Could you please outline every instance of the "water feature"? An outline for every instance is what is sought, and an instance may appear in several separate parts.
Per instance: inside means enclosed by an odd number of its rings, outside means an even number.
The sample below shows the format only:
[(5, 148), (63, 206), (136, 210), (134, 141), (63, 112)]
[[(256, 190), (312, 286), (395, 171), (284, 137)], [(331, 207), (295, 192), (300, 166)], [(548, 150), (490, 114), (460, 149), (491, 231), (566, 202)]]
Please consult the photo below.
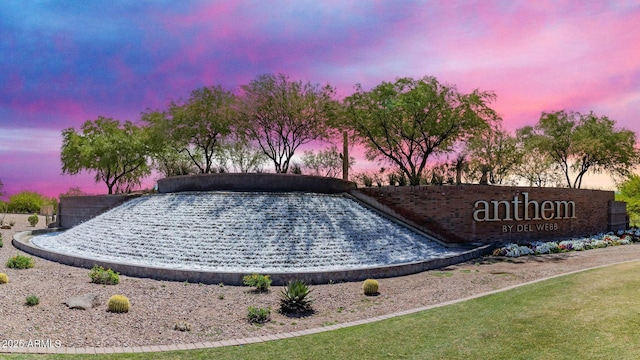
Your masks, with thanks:
[(36, 236), (31, 239), (32, 245), (54, 252), (101, 261), (184, 270), (231, 272), (250, 272), (271, 273), (336, 271), (376, 267), (419, 262), (459, 255), (466, 250), (446, 247), (422, 235), (392, 221), (346, 196), (338, 194), (235, 192), (218, 192), (187, 192), (149, 195), (134, 199), (99, 216), (66, 231)]

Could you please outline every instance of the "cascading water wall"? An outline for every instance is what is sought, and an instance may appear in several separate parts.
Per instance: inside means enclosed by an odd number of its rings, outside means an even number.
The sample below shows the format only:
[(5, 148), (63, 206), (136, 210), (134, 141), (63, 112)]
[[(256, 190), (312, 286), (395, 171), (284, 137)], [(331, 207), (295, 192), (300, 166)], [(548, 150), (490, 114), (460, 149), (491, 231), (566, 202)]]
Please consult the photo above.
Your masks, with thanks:
[(236, 272), (285, 272), (345, 270), (409, 263), (457, 255), (464, 250), (447, 248), (382, 216), (348, 197), (338, 194), (333, 195), (295, 192), (264, 193), (258, 192), (230, 192), (212, 191), (157, 194), (139, 197), (64, 232), (36, 236), (30, 241), (38, 247), (56, 252), (85, 258), (130, 264), (178, 269)]

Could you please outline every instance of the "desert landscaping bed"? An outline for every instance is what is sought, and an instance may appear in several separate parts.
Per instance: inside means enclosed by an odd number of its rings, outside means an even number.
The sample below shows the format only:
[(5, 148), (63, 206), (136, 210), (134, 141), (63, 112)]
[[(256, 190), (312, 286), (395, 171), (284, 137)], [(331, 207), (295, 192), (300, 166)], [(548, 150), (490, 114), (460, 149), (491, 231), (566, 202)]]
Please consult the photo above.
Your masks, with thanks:
[[(0, 286), (0, 339), (57, 341), (65, 347), (88, 347), (137, 346), (215, 341), (289, 332), (353, 321), (444, 302), (576, 270), (624, 261), (640, 259), (640, 245), (625, 245), (585, 251), (515, 258), (495, 257), (491, 256), (445, 268), (397, 278), (380, 279), (380, 295), (366, 296), (362, 294), (361, 283), (339, 283), (312, 286), (313, 314), (302, 318), (288, 317), (278, 313), (280, 287), (273, 287), (267, 293), (255, 293), (248, 287), (183, 283), (120, 276), (120, 283), (116, 285), (99, 285), (90, 282), (88, 269), (76, 268), (36, 258), (34, 268), (21, 270), (7, 268), (5, 264), (10, 257), (22, 253), (11, 245), (12, 237), (16, 232), (35, 229), (29, 225), (26, 215), (7, 215), (5, 222), (12, 220), (16, 222), (11, 230), (0, 230), (4, 245), (0, 250), (0, 271), (8, 275), (9, 283)], [(63, 303), (71, 296), (93, 293), (98, 296), (101, 305), (89, 310), (70, 309)], [(248, 306), (268, 307), (272, 309), (271, 321), (263, 325), (250, 325), (246, 319)], [(130, 298), (131, 308), (128, 313), (119, 314), (107, 312), (106, 303), (109, 297), (116, 293)], [(41, 300), (37, 306), (25, 306), (25, 298), (34, 294)], [(190, 331), (174, 330), (177, 322), (187, 322), (192, 326)], [(36, 228), (43, 228), (43, 217)]]

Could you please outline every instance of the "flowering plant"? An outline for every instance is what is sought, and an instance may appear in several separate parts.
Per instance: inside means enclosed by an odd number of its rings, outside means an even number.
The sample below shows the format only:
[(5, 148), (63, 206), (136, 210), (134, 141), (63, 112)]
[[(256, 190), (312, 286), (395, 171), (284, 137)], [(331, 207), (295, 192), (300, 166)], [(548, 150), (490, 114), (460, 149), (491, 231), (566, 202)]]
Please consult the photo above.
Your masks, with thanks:
[(538, 241), (526, 244), (515, 244), (513, 243), (494, 249), (493, 256), (520, 257), (518, 256), (547, 254), (571, 251), (580, 251), (611, 246), (626, 245), (636, 242), (640, 242), (640, 229), (636, 230), (627, 230), (614, 233), (601, 234), (586, 238), (564, 240), (557, 242), (546, 242)]
[(269, 275), (263, 275), (254, 273), (254, 274), (244, 276), (243, 281), (244, 285), (248, 286), (255, 287), (257, 292), (267, 292), (272, 282), (272, 281)]

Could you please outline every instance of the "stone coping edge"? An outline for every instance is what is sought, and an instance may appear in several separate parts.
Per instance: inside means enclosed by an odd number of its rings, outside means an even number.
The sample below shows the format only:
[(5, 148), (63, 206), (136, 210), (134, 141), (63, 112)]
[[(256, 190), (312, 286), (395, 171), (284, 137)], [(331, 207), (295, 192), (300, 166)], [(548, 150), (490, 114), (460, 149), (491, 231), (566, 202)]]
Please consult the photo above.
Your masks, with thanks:
[(72, 348), (63, 347), (53, 348), (0, 348), (0, 353), (66, 354), (116, 354), (150, 352), (158, 352), (179, 351), (244, 345), (292, 338), (326, 332), (356, 326), (363, 325), (442, 307), (500, 293), (552, 279), (611, 266), (640, 261), (636, 259), (601, 265), (546, 277), (519, 284), (508, 286), (503, 288), (481, 293), (462, 298), (379, 316), (325, 327), (302, 330), (294, 332), (264, 335), (246, 338), (187, 344), (154, 345), (130, 347), (120, 347), (98, 348), (94, 347)]
[[(243, 277), (249, 273), (245, 272), (224, 272), (197, 270), (174, 269), (163, 267), (146, 266), (130, 264), (79, 257), (44, 249), (31, 244), (30, 239), (35, 235), (59, 231), (61, 229), (44, 229), (33, 231), (26, 231), (15, 234), (11, 243), (18, 249), (35, 256), (67, 265), (89, 269), (96, 265), (111, 269), (123, 275), (135, 277), (183, 282), (211, 284), (243, 285)], [(453, 256), (409, 263), (383, 266), (341, 270), (269, 273), (273, 285), (283, 285), (293, 280), (303, 280), (309, 284), (325, 284), (330, 283), (360, 281), (370, 278), (385, 278), (403, 276), (452, 265), (474, 259), (490, 253), (493, 249), (494, 245), (485, 245)]]
[(237, 191), (260, 192), (293, 192), (334, 193), (346, 192), (357, 188), (355, 183), (335, 178), (316, 176), (289, 174), (259, 173), (217, 173), (215, 174), (205, 174), (178, 176), (159, 179), (157, 183), (159, 193), (168, 193), (190, 191)]

